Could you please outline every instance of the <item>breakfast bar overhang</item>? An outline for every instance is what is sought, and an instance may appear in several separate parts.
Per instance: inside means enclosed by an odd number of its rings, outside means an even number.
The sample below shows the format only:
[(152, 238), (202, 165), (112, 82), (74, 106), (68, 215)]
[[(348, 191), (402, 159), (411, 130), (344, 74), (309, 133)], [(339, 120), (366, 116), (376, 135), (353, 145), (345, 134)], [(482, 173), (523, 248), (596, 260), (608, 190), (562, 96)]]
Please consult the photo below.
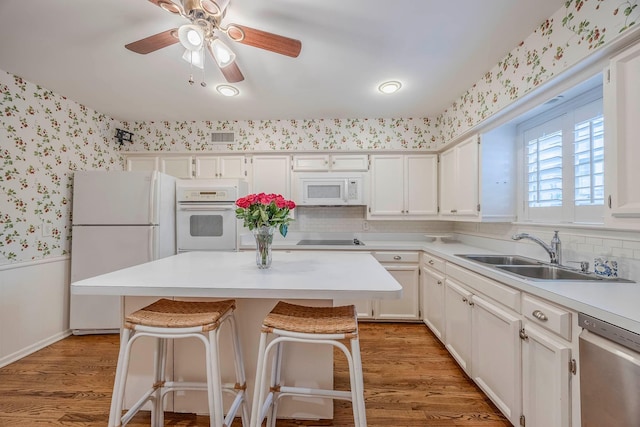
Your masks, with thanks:
[[(268, 269), (257, 269), (254, 251), (242, 252), (187, 252), (72, 283), (70, 292), (81, 295), (119, 295), (125, 299), (123, 316), (161, 297), (188, 299), (211, 298), (234, 298), (237, 302), (237, 317), (246, 367), (248, 391), (253, 391), (260, 326), (264, 317), (280, 299), (300, 304), (331, 306), (334, 300), (392, 299), (402, 297), (402, 287), (384, 267), (370, 254), (327, 251), (274, 251), (272, 267)], [(291, 379), (307, 385), (328, 388), (333, 387), (333, 361), (331, 349), (309, 345), (299, 345), (290, 349), (292, 362), (288, 367)], [(173, 348), (173, 363), (167, 375), (195, 381), (203, 376), (204, 352), (196, 342), (179, 342)], [(284, 400), (279, 409), (280, 416), (296, 418), (315, 419), (332, 417), (332, 402), (313, 399)], [(145, 378), (151, 375), (151, 345), (144, 343), (132, 353), (131, 378), (126, 386), (136, 394), (144, 388)], [(185, 392), (167, 399), (166, 409), (178, 412), (206, 413), (206, 397), (203, 393)], [(224, 372), (233, 373), (232, 363), (223, 357), (222, 364)]]

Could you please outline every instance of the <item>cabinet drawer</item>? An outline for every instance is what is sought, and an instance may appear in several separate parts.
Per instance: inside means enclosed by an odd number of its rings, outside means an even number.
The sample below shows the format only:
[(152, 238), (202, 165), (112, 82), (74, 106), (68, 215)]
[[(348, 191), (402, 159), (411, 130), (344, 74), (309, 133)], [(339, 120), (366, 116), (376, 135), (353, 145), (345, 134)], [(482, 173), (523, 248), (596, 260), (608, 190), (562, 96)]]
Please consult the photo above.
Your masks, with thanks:
[(565, 309), (556, 306), (552, 304), (529, 295), (524, 294), (522, 300), (522, 310), (525, 317), (532, 322), (550, 331), (555, 333), (566, 340), (571, 342), (571, 313)]
[(419, 263), (419, 252), (374, 252), (373, 255), (379, 262), (384, 263)]
[(478, 274), (449, 263), (446, 266), (446, 274), (454, 278), (482, 294), (510, 308), (520, 314), (520, 295), (520, 291), (514, 289), (496, 282)]
[(444, 260), (427, 253), (423, 253), (423, 263), (430, 268), (443, 272), (445, 271), (445, 262)]

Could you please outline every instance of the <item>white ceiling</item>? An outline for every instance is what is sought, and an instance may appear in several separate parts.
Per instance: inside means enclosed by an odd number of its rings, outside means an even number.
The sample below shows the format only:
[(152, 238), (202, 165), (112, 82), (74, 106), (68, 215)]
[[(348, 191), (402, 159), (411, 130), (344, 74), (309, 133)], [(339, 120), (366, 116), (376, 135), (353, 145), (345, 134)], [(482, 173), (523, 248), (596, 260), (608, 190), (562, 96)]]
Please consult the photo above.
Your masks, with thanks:
[[(214, 62), (207, 57), (205, 88), (200, 86), (201, 70), (194, 71), (195, 85), (187, 84), (191, 66), (180, 58), (184, 50), (176, 44), (146, 55), (140, 55), (123, 48), (126, 44), (186, 23), (184, 18), (170, 14), (146, 0), (0, 0), (0, 69), (17, 75), (116, 119), (131, 121), (172, 120), (215, 120), (348, 118), (435, 117), (450, 105), (540, 24), (563, 6), (564, 0), (249, 0), (232, 0), (223, 24), (235, 23), (302, 40), (302, 52), (296, 59), (229, 41), (246, 80), (235, 85), (242, 93), (234, 98), (224, 98), (213, 87), (226, 82)], [(402, 80), (403, 90), (393, 95), (381, 95), (376, 89), (381, 82), (392, 79)]]

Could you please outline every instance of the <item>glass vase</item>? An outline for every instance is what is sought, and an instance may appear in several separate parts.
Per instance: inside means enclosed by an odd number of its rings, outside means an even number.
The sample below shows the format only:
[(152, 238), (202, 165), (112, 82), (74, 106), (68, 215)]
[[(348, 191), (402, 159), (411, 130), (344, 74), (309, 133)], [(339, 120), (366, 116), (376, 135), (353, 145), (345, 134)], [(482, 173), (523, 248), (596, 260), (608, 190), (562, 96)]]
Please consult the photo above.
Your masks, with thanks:
[(271, 226), (263, 226), (252, 230), (256, 241), (256, 263), (259, 269), (266, 269), (270, 268), (272, 260), (272, 244), (275, 227)]

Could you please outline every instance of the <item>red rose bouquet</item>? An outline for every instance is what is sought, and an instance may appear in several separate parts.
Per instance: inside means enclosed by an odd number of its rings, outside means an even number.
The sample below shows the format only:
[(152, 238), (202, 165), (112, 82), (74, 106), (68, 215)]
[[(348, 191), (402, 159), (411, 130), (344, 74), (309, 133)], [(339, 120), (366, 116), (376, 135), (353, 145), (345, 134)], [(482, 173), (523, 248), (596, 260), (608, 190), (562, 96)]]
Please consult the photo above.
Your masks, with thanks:
[(278, 227), (280, 233), (283, 237), (287, 235), (289, 221), (293, 220), (289, 217), (289, 212), (297, 206), (293, 201), (284, 199), (283, 195), (259, 193), (260, 194), (251, 194), (236, 200), (237, 209), (236, 210), (236, 218), (244, 220), (244, 226), (251, 230), (262, 227)]

